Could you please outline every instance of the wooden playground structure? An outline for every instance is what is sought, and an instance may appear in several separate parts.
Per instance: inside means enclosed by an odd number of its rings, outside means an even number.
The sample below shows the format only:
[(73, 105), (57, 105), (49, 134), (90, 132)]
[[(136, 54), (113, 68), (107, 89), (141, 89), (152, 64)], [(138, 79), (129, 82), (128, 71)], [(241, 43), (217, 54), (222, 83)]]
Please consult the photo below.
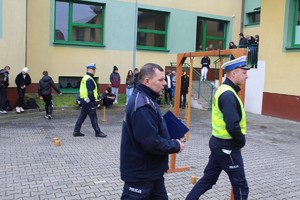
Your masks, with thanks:
[[(181, 53), (177, 54), (177, 59), (176, 74), (177, 72), (176, 81), (176, 85), (181, 86), (181, 80), (182, 68), (187, 58), (190, 58), (189, 81), (188, 97), (186, 115), (186, 124), (189, 129), (190, 127), (190, 113), (192, 93), (193, 67), (193, 62), (195, 57), (212, 56), (219, 56), (220, 58), (219, 77), (218, 75), (219, 85), (222, 85), (223, 71), (221, 67), (223, 65), (224, 59), (223, 57), (232, 55), (236, 58), (243, 56), (248, 56), (248, 51), (244, 48), (238, 48), (240, 49), (217, 50), (208, 51), (200, 52), (191, 52)], [(169, 173), (186, 171), (190, 169), (190, 166), (176, 167), (176, 154), (171, 154)], [(173, 112), (176, 117), (179, 117), (180, 113), (179, 105), (180, 103), (180, 87), (176, 87), (174, 101), (174, 108)], [(240, 92), (238, 94), (244, 104), (245, 89), (245, 85), (243, 85)], [(234, 200), (233, 192), (231, 188), (231, 200)], [(189, 131), (186, 135), (187, 142), (189, 138)]]

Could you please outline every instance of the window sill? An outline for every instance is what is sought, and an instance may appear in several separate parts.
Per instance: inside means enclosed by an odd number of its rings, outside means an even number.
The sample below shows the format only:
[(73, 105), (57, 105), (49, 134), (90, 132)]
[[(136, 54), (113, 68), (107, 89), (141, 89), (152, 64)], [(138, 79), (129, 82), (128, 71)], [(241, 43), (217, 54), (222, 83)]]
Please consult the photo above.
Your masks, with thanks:
[(89, 43), (85, 43), (69, 42), (53, 42), (54, 45), (60, 45), (64, 46), (62, 45), (69, 46), (83, 46), (98, 47), (105, 47), (105, 45), (101, 44)]
[(296, 46), (286, 46), (285, 49), (289, 51), (291, 51), (295, 50), (300, 51), (300, 45)]
[(141, 50), (154, 51), (168, 52), (170, 51), (164, 48), (154, 47), (141, 46), (137, 46), (137, 50)]
[(245, 24), (246, 28), (248, 26), (259, 26), (261, 24), (259, 23), (248, 23), (250, 24)]

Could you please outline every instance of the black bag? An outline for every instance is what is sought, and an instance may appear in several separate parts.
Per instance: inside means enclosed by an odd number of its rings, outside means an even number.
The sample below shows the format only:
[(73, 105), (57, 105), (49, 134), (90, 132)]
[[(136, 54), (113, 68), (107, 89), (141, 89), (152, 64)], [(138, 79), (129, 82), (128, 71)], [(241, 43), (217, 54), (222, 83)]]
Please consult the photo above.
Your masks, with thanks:
[(9, 100), (7, 100), (6, 103), (6, 111), (12, 111), (13, 109), (11, 105)]
[(35, 109), (39, 108), (39, 105), (37, 104), (35, 99), (33, 98), (29, 98), (27, 101), (27, 108), (30, 109)]

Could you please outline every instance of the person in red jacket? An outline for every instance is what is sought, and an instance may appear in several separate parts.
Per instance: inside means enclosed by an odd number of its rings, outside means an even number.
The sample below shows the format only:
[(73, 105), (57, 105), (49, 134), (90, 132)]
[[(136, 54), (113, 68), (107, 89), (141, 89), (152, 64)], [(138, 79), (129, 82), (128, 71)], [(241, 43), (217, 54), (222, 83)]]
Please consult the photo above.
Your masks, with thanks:
[(114, 103), (117, 104), (118, 104), (118, 92), (121, 81), (121, 80), (120, 76), (118, 72), (118, 68), (119, 67), (115, 66), (113, 67), (113, 71), (110, 76), (110, 80), (112, 89), (112, 93), (116, 96)]

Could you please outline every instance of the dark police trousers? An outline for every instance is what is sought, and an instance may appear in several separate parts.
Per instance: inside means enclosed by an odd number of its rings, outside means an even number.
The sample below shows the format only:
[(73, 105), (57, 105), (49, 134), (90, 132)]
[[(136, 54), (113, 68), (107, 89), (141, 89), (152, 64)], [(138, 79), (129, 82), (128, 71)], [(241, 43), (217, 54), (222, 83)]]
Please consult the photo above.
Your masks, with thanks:
[[(218, 139), (212, 136), (209, 142), (209, 146), (211, 151), (211, 153), (209, 157), (209, 161), (204, 171), (204, 175), (196, 184), (186, 198), (186, 200), (198, 200), (200, 196), (210, 189), (215, 185), (222, 170), (223, 170), (228, 174), (233, 190), (235, 200), (247, 200), (248, 196), (249, 190), (245, 174), (243, 160), (240, 148), (230, 148), (233, 150), (230, 152), (229, 148), (225, 149), (220, 147), (219, 143), (221, 139)], [(228, 186), (228, 193), (230, 193), (230, 186)]]
[(94, 103), (87, 103), (82, 99), (81, 98), (80, 102), (82, 106), (81, 107), (81, 112), (79, 117), (76, 123), (74, 131), (75, 132), (77, 133), (80, 132), (81, 127), (87, 116), (88, 115), (91, 121), (92, 125), (93, 128), (96, 134), (99, 134), (101, 131), (98, 125), (97, 112), (96, 114), (97, 107), (92, 104)]
[(125, 182), (123, 190), (123, 193), (121, 197), (121, 200), (168, 200), (167, 192), (164, 183), (164, 178), (162, 177), (161, 179), (152, 181), (134, 182)]

